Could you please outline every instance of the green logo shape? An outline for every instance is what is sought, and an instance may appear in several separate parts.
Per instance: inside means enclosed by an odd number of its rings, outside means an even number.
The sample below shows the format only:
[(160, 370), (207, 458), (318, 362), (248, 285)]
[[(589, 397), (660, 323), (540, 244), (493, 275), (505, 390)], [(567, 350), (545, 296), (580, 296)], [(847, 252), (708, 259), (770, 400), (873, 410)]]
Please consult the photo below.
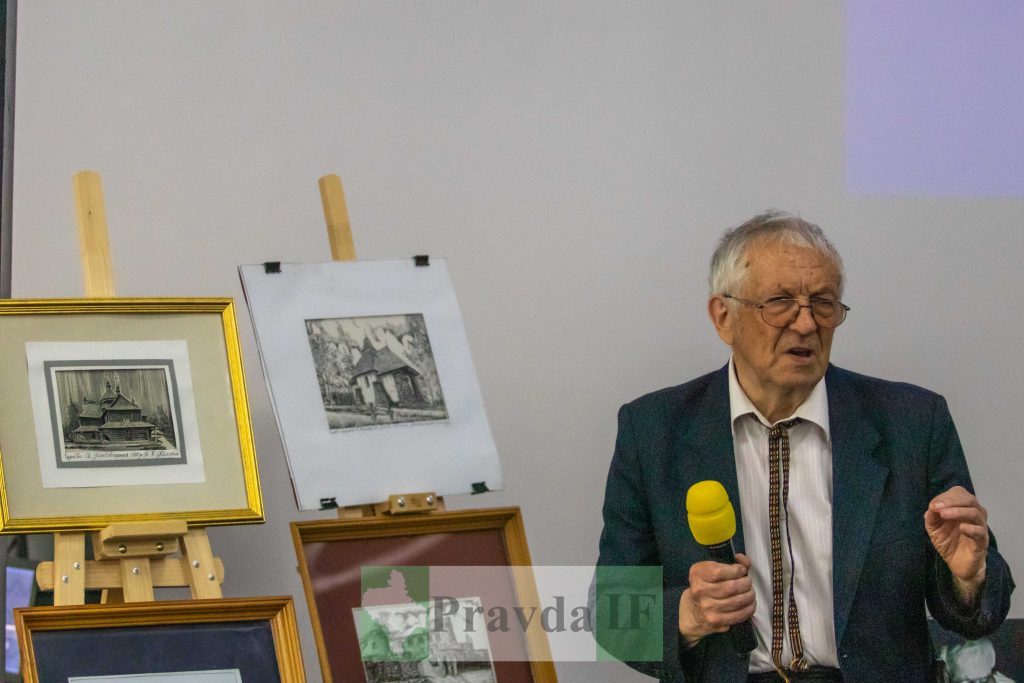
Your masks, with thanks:
[(407, 672), (411, 674), (418, 670), (413, 663), (426, 659), (429, 655), (428, 607), (429, 595), (429, 566), (362, 566), (361, 571), (361, 607), (354, 609), (357, 634), (359, 638), (361, 657), (367, 663), (391, 662), (406, 663), (386, 666), (414, 667)]
[[(429, 566), (361, 566), (361, 595), (364, 599), (368, 590), (392, 590), (399, 594), (404, 591), (405, 599), (396, 599), (392, 604), (401, 604), (405, 602), (427, 602), (429, 598)], [(384, 604), (376, 600), (374, 604)]]
[(598, 661), (661, 661), (663, 657), (664, 614), (663, 597), (663, 568), (659, 566), (598, 566), (595, 573), (594, 628)]

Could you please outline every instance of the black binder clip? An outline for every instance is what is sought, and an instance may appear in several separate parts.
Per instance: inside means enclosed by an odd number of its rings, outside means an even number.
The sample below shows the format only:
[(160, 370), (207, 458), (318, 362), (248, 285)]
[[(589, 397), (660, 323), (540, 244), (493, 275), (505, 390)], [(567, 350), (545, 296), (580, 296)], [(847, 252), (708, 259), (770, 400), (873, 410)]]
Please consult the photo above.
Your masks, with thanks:
[(419, 267), (430, 266), (429, 255), (417, 255), (413, 257), (415, 266)]
[(487, 486), (485, 482), (477, 482), (471, 484), (472, 490), (470, 495), (474, 495), (489, 492), (490, 490)]
[(266, 274), (273, 274), (281, 272), (281, 261), (269, 261), (263, 263)]
[(320, 509), (323, 510), (337, 509), (338, 505), (334, 496), (329, 498), (320, 498)]

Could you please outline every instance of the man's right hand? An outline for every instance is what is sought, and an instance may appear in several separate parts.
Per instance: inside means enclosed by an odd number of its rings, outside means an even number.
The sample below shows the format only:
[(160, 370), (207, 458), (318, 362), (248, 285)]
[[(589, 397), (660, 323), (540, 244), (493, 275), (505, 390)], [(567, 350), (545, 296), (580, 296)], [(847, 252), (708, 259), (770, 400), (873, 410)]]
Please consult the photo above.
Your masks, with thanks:
[(689, 573), (689, 586), (681, 595), (679, 607), (679, 630), (688, 646), (694, 646), (705, 636), (726, 631), (733, 625), (744, 621), (753, 615), (756, 607), (755, 596), (751, 579), (748, 575), (751, 560), (743, 554), (736, 554), (737, 564), (728, 565), (710, 561), (699, 562), (691, 566)]

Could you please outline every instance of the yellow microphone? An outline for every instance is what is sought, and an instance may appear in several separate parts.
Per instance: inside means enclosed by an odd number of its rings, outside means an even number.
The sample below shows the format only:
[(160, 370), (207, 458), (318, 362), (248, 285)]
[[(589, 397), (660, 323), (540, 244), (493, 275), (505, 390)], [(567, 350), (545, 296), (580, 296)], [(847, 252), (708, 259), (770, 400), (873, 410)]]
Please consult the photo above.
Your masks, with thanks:
[[(698, 543), (707, 546), (717, 546), (730, 542), (736, 531), (735, 512), (724, 487), (719, 481), (707, 480), (691, 485), (686, 496), (686, 509), (690, 529)], [(730, 564), (735, 562), (734, 556), (728, 556), (725, 562)]]
[[(725, 564), (735, 564), (735, 554), (732, 539), (736, 531), (736, 519), (735, 512), (724, 487), (719, 481), (705, 480), (691, 486), (686, 495), (686, 507), (689, 526), (696, 541), (707, 548), (709, 560)], [(734, 649), (740, 653), (750, 652), (758, 645), (751, 621), (748, 619), (729, 628)]]

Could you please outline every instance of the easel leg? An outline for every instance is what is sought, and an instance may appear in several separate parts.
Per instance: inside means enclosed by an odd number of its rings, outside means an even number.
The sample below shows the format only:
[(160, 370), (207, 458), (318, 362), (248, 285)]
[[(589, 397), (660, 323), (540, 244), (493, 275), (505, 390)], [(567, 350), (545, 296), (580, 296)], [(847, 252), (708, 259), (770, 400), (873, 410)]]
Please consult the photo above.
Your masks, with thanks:
[(182, 560), (188, 577), (193, 599), (207, 598), (222, 598), (222, 592), (220, 583), (222, 578), (217, 576), (213, 556), (206, 529), (200, 528), (191, 528), (183, 538)]
[(85, 549), (85, 532), (60, 532), (54, 534), (54, 562), (53, 567), (54, 605), (77, 605), (84, 604), (85, 579), (84, 575)]
[(145, 602), (154, 600), (154, 594), (150, 562), (149, 558), (142, 557), (120, 560), (121, 578), (124, 602)]

